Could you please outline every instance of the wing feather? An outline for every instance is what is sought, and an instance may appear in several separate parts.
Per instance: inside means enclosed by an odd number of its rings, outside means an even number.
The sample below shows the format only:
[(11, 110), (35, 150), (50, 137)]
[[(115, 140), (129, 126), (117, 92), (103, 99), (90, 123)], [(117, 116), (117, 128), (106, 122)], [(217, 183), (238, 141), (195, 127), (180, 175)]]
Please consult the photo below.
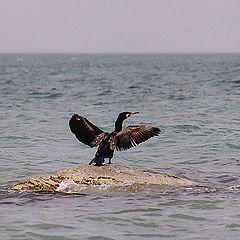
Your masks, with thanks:
[(77, 114), (74, 114), (69, 121), (69, 123), (70, 129), (73, 134), (75, 134), (76, 138), (81, 142), (91, 147), (93, 147), (99, 145), (103, 139), (105, 139), (108, 134), (109, 133), (104, 132), (100, 129), (94, 125), (88, 120), (84, 117)]
[(143, 142), (154, 136), (156, 136), (160, 133), (160, 129), (159, 128), (145, 125), (132, 125), (127, 127), (121, 131), (116, 135), (117, 141), (116, 145), (116, 149), (121, 151), (122, 150), (126, 150)]

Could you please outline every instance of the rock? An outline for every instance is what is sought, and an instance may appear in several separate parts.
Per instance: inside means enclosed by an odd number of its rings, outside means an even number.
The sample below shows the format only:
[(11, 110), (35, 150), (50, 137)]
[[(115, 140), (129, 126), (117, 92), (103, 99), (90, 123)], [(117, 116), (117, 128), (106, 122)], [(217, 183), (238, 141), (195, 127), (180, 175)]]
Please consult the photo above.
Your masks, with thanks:
[(133, 169), (117, 165), (105, 165), (98, 167), (91, 165), (83, 165), (74, 168), (70, 168), (66, 170), (60, 171), (53, 175), (48, 177), (33, 177), (23, 182), (18, 183), (11, 187), (11, 189), (16, 190), (40, 190), (47, 191), (52, 190), (57, 191), (72, 192), (78, 192), (82, 189), (86, 189), (88, 187), (102, 189), (100, 188), (118, 187), (120, 188), (126, 186), (146, 185), (173, 186), (192, 186), (197, 184), (189, 180), (165, 173), (159, 172), (148, 171)]

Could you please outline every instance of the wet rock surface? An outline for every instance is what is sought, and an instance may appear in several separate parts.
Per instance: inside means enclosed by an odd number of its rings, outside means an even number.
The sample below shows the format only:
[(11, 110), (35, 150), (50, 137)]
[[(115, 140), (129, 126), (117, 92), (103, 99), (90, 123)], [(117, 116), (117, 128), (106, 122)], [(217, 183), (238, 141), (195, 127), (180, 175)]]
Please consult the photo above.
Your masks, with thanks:
[(106, 165), (98, 167), (91, 165), (82, 165), (80, 166), (60, 171), (55, 174), (48, 177), (33, 177), (23, 182), (18, 183), (12, 186), (11, 189), (18, 190), (40, 190), (47, 191), (51, 190), (58, 191), (68, 191), (66, 190), (70, 185), (74, 188), (78, 187), (83, 189), (87, 187), (100, 188), (118, 187), (121, 188), (125, 186), (147, 185), (160, 186), (193, 186), (197, 184), (189, 180), (165, 173), (160, 172), (148, 171), (133, 169), (117, 165)]

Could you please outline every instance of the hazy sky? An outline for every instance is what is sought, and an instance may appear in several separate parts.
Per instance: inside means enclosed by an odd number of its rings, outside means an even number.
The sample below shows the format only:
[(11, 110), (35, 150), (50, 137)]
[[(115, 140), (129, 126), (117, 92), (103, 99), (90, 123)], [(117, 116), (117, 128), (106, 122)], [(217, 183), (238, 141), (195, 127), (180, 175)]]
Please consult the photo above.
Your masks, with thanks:
[(115, 52), (119, 53), (132, 52), (142, 53), (147, 52), (155, 53), (168, 52), (240, 52), (240, 0), (0, 0), (0, 52), (63, 52), (86, 53), (104, 53)]

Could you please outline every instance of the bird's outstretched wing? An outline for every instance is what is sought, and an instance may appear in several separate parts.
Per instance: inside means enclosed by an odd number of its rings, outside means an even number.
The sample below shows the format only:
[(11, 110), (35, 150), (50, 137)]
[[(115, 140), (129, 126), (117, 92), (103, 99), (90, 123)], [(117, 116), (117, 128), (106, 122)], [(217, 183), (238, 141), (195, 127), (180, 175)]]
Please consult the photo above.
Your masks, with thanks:
[(156, 127), (149, 126), (143, 125), (132, 125), (127, 127), (118, 133), (116, 136), (117, 141), (116, 142), (116, 149), (121, 151), (122, 150), (126, 150), (145, 141), (154, 136), (156, 136), (160, 133), (160, 129)]
[(94, 125), (84, 117), (77, 114), (74, 114), (69, 121), (69, 124), (71, 132), (75, 134), (76, 138), (81, 142), (91, 147), (93, 147), (99, 145), (103, 139), (105, 139), (108, 134), (109, 133), (104, 132), (100, 129)]

